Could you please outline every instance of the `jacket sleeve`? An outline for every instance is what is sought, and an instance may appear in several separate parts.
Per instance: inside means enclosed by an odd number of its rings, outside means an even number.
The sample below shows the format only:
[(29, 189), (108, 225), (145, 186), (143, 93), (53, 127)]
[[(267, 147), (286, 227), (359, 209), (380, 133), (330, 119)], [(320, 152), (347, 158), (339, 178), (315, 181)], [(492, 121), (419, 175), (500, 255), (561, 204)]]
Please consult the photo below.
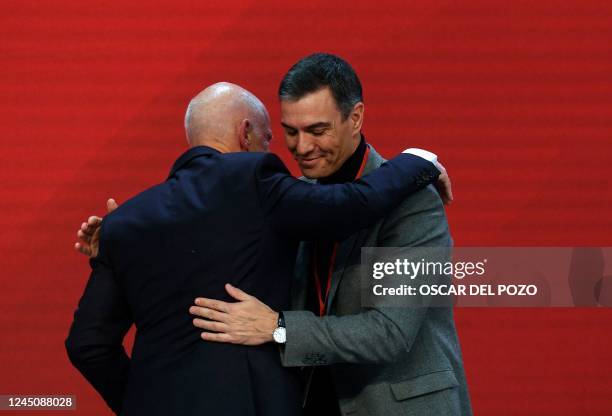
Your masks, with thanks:
[[(399, 361), (410, 350), (427, 314), (431, 312), (427, 306), (427, 299), (422, 299), (424, 307), (380, 307), (362, 308), (362, 312), (352, 315), (319, 317), (308, 311), (284, 311), (287, 336), (286, 344), (281, 350), (281, 358), (284, 366), (304, 366), (325, 365), (339, 363), (385, 363)], [(447, 247), (452, 245), (443, 206), (435, 190), (430, 187), (407, 199), (383, 222), (379, 232), (377, 244), (382, 247)]]
[(436, 180), (440, 173), (432, 163), (420, 157), (410, 154), (401, 154), (385, 163), (378, 169), (354, 182), (341, 184), (325, 185), (307, 183), (291, 176), (280, 159), (272, 154), (267, 154), (258, 164), (256, 178), (260, 198), (265, 214), (271, 223), (277, 230), (298, 240), (305, 240), (324, 237), (338, 241), (344, 239), (358, 230), (374, 224), (377, 220), (388, 213), (406, 197)]
[(108, 240), (103, 222), (98, 257), (90, 261), (92, 269), (87, 285), (79, 303), (65, 344), (70, 361), (98, 392), (113, 411), (118, 414), (121, 408), (130, 365), (130, 360), (122, 344), (123, 339), (132, 324), (132, 319), (126, 301), (118, 287), (111, 265), (106, 253)]

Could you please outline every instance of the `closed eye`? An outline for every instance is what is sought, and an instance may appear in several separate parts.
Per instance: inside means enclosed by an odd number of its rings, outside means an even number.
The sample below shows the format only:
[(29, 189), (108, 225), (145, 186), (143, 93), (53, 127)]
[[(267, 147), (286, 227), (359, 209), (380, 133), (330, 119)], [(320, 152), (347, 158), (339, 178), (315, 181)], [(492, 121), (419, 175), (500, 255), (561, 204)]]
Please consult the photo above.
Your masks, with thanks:
[(319, 129), (315, 130), (312, 130), (310, 133), (315, 136), (320, 136), (324, 134), (328, 130), (326, 129)]

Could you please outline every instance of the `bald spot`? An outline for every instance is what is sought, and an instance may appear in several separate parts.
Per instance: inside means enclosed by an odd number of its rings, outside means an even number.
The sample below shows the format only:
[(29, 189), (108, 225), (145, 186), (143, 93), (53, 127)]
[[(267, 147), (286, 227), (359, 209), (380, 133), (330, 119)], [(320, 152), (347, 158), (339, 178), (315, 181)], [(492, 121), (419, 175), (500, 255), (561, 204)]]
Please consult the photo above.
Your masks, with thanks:
[(240, 151), (239, 134), (240, 123), (245, 119), (249, 119), (256, 129), (262, 123), (268, 122), (268, 115), (264, 105), (259, 99), (247, 90), (235, 84), (221, 82), (212, 85), (203, 90), (190, 101), (185, 116), (185, 129), (188, 143), (191, 147), (203, 145), (217, 148), (221, 147), (225, 151)]

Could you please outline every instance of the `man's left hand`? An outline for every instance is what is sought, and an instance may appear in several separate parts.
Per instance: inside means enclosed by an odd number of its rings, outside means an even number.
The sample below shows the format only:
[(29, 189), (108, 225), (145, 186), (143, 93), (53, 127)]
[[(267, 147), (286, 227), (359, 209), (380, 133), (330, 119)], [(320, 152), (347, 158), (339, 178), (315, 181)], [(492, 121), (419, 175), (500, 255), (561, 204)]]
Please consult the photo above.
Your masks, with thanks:
[(231, 303), (205, 298), (196, 298), (195, 305), (190, 307), (189, 312), (199, 317), (193, 320), (194, 326), (212, 332), (203, 332), (201, 335), (204, 340), (209, 341), (230, 343), (246, 345), (259, 345), (273, 341), (272, 335), (277, 326), (278, 318), (278, 313), (274, 311), (256, 298), (229, 284), (225, 284), (225, 289), (231, 297), (238, 301)]

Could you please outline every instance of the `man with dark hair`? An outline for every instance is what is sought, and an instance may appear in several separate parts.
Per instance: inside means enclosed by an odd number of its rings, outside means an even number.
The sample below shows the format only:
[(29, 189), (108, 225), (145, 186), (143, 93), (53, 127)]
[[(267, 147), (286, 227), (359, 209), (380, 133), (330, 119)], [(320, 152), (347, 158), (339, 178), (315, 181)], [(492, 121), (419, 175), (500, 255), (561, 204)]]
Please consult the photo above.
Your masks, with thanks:
[[(452, 308), (401, 308), (365, 307), (361, 301), (361, 279), (358, 270), (362, 247), (450, 247), (452, 243), (442, 201), (434, 189), (430, 186), (406, 198), (401, 205), (374, 226), (340, 241), (319, 238), (301, 243), (296, 262), (292, 309), (270, 316), (269, 308), (255, 297), (240, 291), (229, 292), (238, 302), (229, 303), (203, 298), (197, 300), (191, 312), (205, 319), (196, 319), (194, 324), (204, 330), (203, 340), (248, 344), (261, 337), (258, 330), (280, 315), (278, 327), (287, 335), (279, 338), (270, 333), (265, 341), (279, 343), (283, 365), (290, 367), (310, 367), (305, 407), (305, 415), (360, 415), (381, 416), (410, 414), (421, 415), (471, 415), (471, 408)], [(345, 60), (331, 54), (315, 54), (302, 59), (289, 70), (280, 84), (281, 119), (287, 146), (298, 163), (306, 181), (324, 184), (349, 182), (378, 168), (385, 161), (365, 139), (361, 132), (364, 110), (361, 85), (355, 72)]]
[(317, 53), (306, 57), (299, 61), (289, 70), (280, 83), (278, 94), (281, 101), (292, 101), (323, 88), (328, 87), (334, 98), (343, 120), (347, 119), (356, 104), (363, 101), (361, 82), (352, 67), (344, 60), (331, 54)]

